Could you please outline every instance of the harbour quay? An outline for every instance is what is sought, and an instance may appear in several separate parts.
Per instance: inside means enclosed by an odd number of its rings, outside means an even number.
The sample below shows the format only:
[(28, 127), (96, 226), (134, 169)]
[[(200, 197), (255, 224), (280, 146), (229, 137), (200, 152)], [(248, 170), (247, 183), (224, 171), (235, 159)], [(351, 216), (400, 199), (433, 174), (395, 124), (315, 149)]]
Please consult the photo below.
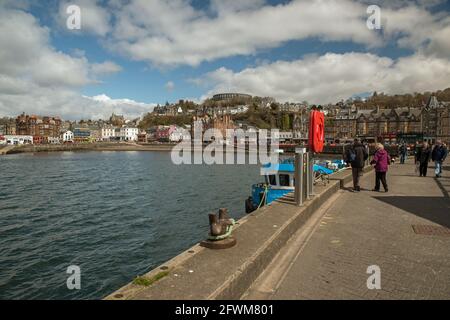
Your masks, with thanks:
[[(284, 299), (325, 298), (334, 299), (365, 298), (376, 299), (429, 298), (446, 299), (450, 297), (450, 272), (448, 263), (450, 259), (449, 214), (450, 168), (446, 167), (443, 180), (413, 176), (414, 164), (410, 162), (404, 165), (396, 164), (392, 166), (390, 178), (393, 192), (386, 194), (375, 193), (365, 189), (356, 195), (348, 191), (348, 184), (351, 180), (351, 174), (348, 170), (332, 175), (328, 184), (319, 184), (314, 187), (315, 196), (298, 207), (294, 201), (294, 195), (290, 194), (259, 209), (239, 220), (233, 234), (238, 243), (233, 247), (223, 250), (213, 250), (202, 247), (199, 243), (104, 298), (110, 300), (134, 299), (142, 300), (227, 299)], [(367, 267), (377, 263), (381, 266), (382, 290), (371, 290), (367, 288)], [(371, 167), (366, 167), (362, 182), (370, 187), (375, 174)], [(382, 205), (381, 213), (373, 210), (375, 205)], [(426, 233), (417, 232), (424, 225)], [(358, 202), (361, 206), (354, 206), (351, 202)], [(408, 179), (414, 180), (411, 184), (405, 183)], [(306, 231), (309, 239), (304, 239)]]

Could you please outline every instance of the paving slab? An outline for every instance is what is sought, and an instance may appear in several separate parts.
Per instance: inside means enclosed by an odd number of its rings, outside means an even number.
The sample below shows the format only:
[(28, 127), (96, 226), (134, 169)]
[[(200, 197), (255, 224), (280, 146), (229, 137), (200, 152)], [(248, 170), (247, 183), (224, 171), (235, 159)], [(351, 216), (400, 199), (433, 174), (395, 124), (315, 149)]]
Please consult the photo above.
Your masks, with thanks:
[[(374, 186), (374, 173), (366, 174), (362, 179), (363, 192), (357, 193), (341, 190), (341, 194), (327, 210), (320, 223), (301, 252), (292, 263), (291, 267), (271, 298), (276, 299), (450, 299), (450, 237), (444, 232), (416, 233), (414, 226), (425, 226), (426, 230), (450, 228), (450, 168), (446, 165), (442, 179), (436, 179), (430, 163), (429, 177), (418, 177), (414, 170), (414, 163), (391, 166), (388, 176), (389, 193), (379, 193), (370, 191)], [(379, 266), (381, 273), (381, 289), (368, 289), (367, 282), (369, 275), (366, 270), (373, 265)]]

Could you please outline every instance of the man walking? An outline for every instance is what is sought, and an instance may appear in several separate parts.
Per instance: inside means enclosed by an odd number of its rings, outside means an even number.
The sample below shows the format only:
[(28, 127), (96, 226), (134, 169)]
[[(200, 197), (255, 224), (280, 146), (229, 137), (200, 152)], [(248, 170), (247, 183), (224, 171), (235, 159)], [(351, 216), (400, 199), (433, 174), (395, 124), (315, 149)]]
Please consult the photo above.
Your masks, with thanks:
[(400, 158), (400, 164), (404, 164), (407, 156), (407, 148), (405, 144), (406, 143), (402, 143), (399, 148)]
[(422, 148), (418, 149), (418, 151), (416, 155), (416, 162), (419, 166), (419, 172), (421, 177), (426, 177), (427, 173), (428, 165), (429, 159), (430, 161), (431, 150), (427, 142), (424, 142)]
[(360, 176), (362, 176), (364, 166), (365, 162), (368, 158), (368, 153), (366, 149), (359, 139), (356, 138), (352, 146), (347, 150), (346, 157), (345, 161), (351, 164), (352, 168), (353, 184), (353, 191), (359, 192), (361, 190), (359, 184)]
[(434, 173), (436, 174), (436, 178), (440, 178), (442, 174), (442, 164), (445, 160), (445, 158), (447, 158), (448, 151), (446, 145), (442, 144), (442, 140), (438, 140), (435, 145), (431, 154), (431, 160), (433, 160), (435, 165), (435, 168)]

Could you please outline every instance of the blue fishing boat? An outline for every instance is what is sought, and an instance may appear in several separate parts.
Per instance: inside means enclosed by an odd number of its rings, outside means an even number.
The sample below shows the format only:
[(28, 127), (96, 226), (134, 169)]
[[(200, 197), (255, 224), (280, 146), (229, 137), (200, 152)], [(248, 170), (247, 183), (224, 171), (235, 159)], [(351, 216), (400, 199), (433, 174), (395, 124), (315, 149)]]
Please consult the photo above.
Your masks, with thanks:
[[(261, 173), (264, 177), (265, 182), (252, 185), (252, 195), (245, 201), (246, 213), (250, 213), (264, 205), (267, 205), (289, 193), (293, 192), (295, 188), (295, 182), (294, 178), (295, 172), (294, 159), (286, 159), (280, 163), (274, 164), (269, 163), (262, 166)], [(327, 176), (346, 167), (342, 160), (329, 161), (334, 165), (329, 165), (329, 163), (321, 164), (314, 164), (313, 169), (316, 176)], [(332, 167), (333, 169), (328, 168), (325, 165)]]

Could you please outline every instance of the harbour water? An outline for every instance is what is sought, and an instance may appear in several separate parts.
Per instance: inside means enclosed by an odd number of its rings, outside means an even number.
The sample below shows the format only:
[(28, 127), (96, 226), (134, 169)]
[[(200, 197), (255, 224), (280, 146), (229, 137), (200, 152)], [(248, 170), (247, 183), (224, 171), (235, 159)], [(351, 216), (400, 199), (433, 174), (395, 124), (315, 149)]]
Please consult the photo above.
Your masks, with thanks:
[[(136, 276), (148, 271), (205, 238), (208, 228), (207, 214), (221, 207), (227, 207), (232, 218), (241, 218), (244, 214), (244, 201), (250, 194), (252, 184), (261, 180), (258, 165), (187, 165), (177, 166), (171, 163), (170, 152), (63, 152), (53, 153), (9, 155), (0, 158), (0, 299), (92, 299), (101, 298), (129, 282)], [(76, 265), (81, 268), (81, 290), (67, 290), (67, 266)]]

